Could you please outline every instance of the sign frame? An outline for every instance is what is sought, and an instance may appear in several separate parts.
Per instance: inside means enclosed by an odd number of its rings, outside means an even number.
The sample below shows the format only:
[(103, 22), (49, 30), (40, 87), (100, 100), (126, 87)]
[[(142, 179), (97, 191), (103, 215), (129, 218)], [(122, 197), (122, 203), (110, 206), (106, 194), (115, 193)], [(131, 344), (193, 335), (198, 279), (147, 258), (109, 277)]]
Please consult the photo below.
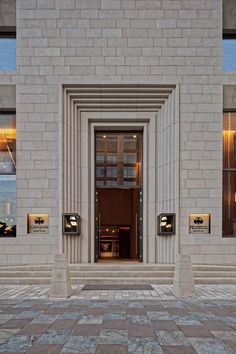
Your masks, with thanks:
[(28, 213), (27, 216), (27, 234), (48, 234), (49, 232), (49, 214), (47, 213)]
[[(63, 235), (80, 235), (81, 233), (81, 218), (79, 214), (75, 213), (63, 213), (62, 216), (62, 231)], [(77, 224), (77, 225), (74, 226), (75, 230), (76, 231), (67, 231), (66, 228), (67, 228), (66, 225), (67, 221), (69, 223), (73, 222)], [(72, 224), (71, 227), (73, 227)], [(70, 219), (71, 217), (71, 221)], [(73, 221), (72, 219), (73, 217)]]
[[(202, 235), (200, 234), (207, 235), (211, 234), (211, 214), (209, 213), (190, 213), (189, 216), (189, 234), (193, 235), (195, 234)], [(192, 227), (194, 226), (195, 228)]]
[[(166, 236), (175, 235), (176, 233), (176, 214), (174, 213), (162, 213), (158, 215), (157, 220), (158, 226), (157, 224), (158, 231), (157, 229), (157, 234), (160, 236)], [(166, 231), (161, 230), (163, 229), (163, 228), (161, 224), (162, 222), (163, 224), (163, 218), (165, 218), (167, 224), (168, 221), (172, 226), (172, 231), (169, 231), (167, 228)]]

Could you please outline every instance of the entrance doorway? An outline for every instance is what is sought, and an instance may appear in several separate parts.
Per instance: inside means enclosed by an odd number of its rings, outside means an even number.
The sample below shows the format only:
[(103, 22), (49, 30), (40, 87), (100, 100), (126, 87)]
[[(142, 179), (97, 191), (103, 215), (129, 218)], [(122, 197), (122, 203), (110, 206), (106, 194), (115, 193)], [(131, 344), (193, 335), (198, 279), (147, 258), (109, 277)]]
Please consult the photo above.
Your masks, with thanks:
[(142, 138), (142, 132), (138, 131), (97, 131), (95, 135), (96, 159), (95, 173), (96, 187), (96, 203), (95, 257), (96, 261), (115, 260), (137, 260), (142, 261), (143, 257), (142, 242)]

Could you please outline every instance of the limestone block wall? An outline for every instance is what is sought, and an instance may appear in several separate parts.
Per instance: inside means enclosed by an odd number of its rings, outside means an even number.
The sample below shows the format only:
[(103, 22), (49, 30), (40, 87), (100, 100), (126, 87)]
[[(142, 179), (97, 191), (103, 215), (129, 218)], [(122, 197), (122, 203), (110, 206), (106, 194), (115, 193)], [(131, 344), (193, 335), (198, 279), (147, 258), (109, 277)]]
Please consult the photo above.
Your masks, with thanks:
[[(193, 254), (194, 262), (216, 263), (235, 262), (236, 246), (236, 239), (222, 239), (221, 229), (222, 215), (222, 156), (221, 135), (223, 102), (222, 83), (235, 84), (236, 80), (223, 75), (221, 64), (222, 16), (222, 0), (118, 0), (114, 1), (96, 0), (18, 0), (17, 5), (17, 71), (13, 73), (0, 73), (0, 84), (16, 84), (17, 134), (18, 145), (17, 170), (18, 235), (14, 241), (0, 240), (1, 248), (0, 263), (13, 263), (50, 262), (58, 251), (61, 237), (61, 216), (58, 211), (58, 161), (59, 157), (58, 134), (58, 122), (62, 109), (61, 84), (147, 83), (179, 85), (180, 147), (179, 151), (180, 161), (180, 247), (182, 252)], [(50, 231), (48, 235), (34, 236), (26, 234), (26, 214), (32, 211), (48, 213), (50, 218)], [(188, 216), (190, 212), (206, 212), (212, 214), (212, 233), (208, 236), (188, 234)]]

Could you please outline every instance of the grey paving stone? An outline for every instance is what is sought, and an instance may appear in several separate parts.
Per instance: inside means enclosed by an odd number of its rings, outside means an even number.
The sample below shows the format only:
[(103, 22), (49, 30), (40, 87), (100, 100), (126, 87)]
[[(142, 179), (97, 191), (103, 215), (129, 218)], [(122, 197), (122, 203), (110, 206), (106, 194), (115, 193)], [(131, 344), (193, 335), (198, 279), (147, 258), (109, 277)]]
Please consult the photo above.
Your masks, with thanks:
[(147, 313), (148, 317), (152, 320), (171, 320), (171, 318), (168, 312), (164, 311), (148, 311)]
[(105, 312), (104, 315), (104, 319), (125, 319), (126, 317), (126, 311), (117, 311), (115, 312)]
[(181, 331), (160, 331), (156, 330), (155, 333), (157, 337), (160, 344), (161, 345), (178, 345), (187, 346), (191, 345), (189, 341), (183, 334)]
[(195, 316), (189, 315), (180, 316), (178, 315), (174, 315), (170, 317), (172, 317), (172, 319), (174, 319), (178, 326), (179, 325), (201, 325), (201, 322), (194, 317)]
[(129, 337), (128, 340), (128, 347), (129, 353), (136, 354), (159, 354), (163, 354), (163, 352), (157, 340), (148, 338), (133, 337)]
[(27, 335), (17, 336), (18, 335), (14, 336), (13, 336), (7, 340), (7, 341), (2, 344), (0, 344), (0, 351), (1, 353), (8, 352), (25, 352), (31, 347), (32, 341), (32, 337)]
[(42, 312), (40, 311), (24, 311), (20, 313), (15, 316), (15, 319), (34, 319), (38, 317)]
[(102, 324), (103, 318), (103, 316), (86, 315), (82, 315), (78, 322), (78, 324)]
[(62, 314), (57, 318), (60, 320), (65, 320), (69, 319), (74, 320), (72, 319), (77, 320), (81, 320), (79, 319), (83, 318), (84, 314), (80, 312), (66, 312)]
[(93, 336), (70, 336), (68, 340), (64, 346), (63, 345), (62, 353), (95, 353), (97, 341), (97, 337)]
[(98, 338), (98, 343), (101, 344), (109, 344), (107, 343), (114, 344), (127, 344), (128, 338), (128, 331), (126, 330), (110, 330), (102, 329)]
[(217, 338), (221, 339), (222, 340), (235, 340), (236, 342), (236, 331), (212, 331), (211, 333)]
[(1, 329), (0, 332), (0, 344), (4, 343), (8, 339), (18, 332), (20, 330), (16, 329)]
[(140, 324), (142, 325), (151, 324), (151, 321), (147, 316), (143, 315), (127, 315), (127, 319), (129, 324)]
[(50, 315), (42, 313), (38, 315), (32, 322), (33, 323), (45, 323), (49, 324), (54, 322), (58, 317), (60, 315)]
[(52, 330), (48, 329), (39, 339), (38, 342), (40, 344), (64, 344), (68, 339), (70, 335), (71, 331), (72, 330), (65, 329), (67, 330), (62, 329), (58, 330)]
[(233, 354), (233, 351), (228, 347), (221, 341), (219, 339), (213, 338), (190, 338), (190, 340), (193, 346), (196, 350), (198, 354)]

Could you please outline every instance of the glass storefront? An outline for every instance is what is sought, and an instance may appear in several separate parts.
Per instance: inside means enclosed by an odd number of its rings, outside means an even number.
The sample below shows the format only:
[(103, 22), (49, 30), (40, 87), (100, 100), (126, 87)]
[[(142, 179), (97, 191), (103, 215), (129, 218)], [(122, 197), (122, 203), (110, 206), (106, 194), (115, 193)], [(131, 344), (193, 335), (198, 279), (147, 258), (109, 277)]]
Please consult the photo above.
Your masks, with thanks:
[(223, 236), (236, 236), (236, 113), (226, 112), (228, 113), (224, 113), (223, 120)]
[(16, 236), (16, 118), (15, 114), (6, 114), (0, 113), (0, 237), (12, 236)]

